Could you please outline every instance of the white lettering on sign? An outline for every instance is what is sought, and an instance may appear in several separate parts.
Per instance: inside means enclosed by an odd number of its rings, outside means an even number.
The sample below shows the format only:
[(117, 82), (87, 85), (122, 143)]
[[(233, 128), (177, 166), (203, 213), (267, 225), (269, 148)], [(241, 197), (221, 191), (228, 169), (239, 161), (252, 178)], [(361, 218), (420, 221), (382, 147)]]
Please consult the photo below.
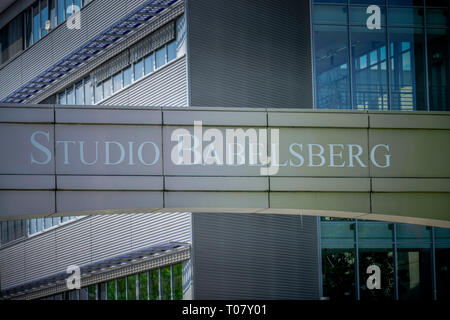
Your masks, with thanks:
[[(390, 146), (386, 144), (377, 144), (370, 148), (367, 155), (361, 145), (353, 143), (303, 143), (299, 141), (292, 142), (284, 154), (284, 163), (280, 164), (280, 154), (279, 129), (229, 128), (225, 129), (211, 128), (203, 130), (201, 121), (195, 121), (193, 131), (185, 128), (178, 128), (173, 130), (170, 135), (173, 145), (170, 151), (171, 162), (178, 166), (251, 166), (260, 167), (260, 175), (274, 175), (278, 173), (280, 167), (339, 168), (366, 168), (371, 164), (378, 168), (387, 168), (391, 166)], [(156, 165), (162, 157), (160, 148), (154, 141), (104, 141), (56, 140), (55, 147), (60, 156), (59, 161), (64, 165), (81, 164), (85, 166), (101, 165), (110, 166), (126, 165), (131, 166), (139, 165), (150, 166)], [(47, 165), (53, 158), (50, 145), (50, 133), (45, 131), (34, 131), (30, 138), (32, 149), (30, 155), (31, 165)]]

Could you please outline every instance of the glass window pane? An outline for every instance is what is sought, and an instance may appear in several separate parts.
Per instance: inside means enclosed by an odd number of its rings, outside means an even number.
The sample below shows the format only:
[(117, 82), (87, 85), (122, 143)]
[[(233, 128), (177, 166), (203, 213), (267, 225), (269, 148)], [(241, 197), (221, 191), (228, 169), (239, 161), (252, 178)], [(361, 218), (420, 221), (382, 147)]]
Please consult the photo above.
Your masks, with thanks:
[(41, 16), (41, 35), (44, 36), (49, 32), (46, 29), (46, 21), (49, 20), (49, 14), (48, 1), (46, 0), (41, 0), (40, 14)]
[(423, 24), (424, 12), (424, 8), (400, 8), (390, 7), (388, 17), (389, 17), (388, 24), (398, 26), (422, 26)]
[(95, 284), (88, 287), (88, 300), (97, 300), (96, 293), (96, 288), (97, 286)]
[(347, 24), (348, 21), (347, 14), (348, 11), (347, 6), (327, 5), (315, 5), (313, 8), (313, 23), (330, 24)]
[[(349, 8), (349, 12), (350, 24), (355, 25), (361, 25), (365, 26), (367, 33), (371, 31), (366, 27), (368, 19), (372, 14), (368, 14), (366, 10), (367, 10), (367, 6), (350, 6)], [(383, 5), (380, 9), (381, 18), (380, 22), (382, 26), (386, 25), (386, 9)]]
[(134, 80), (136, 80), (140, 79), (143, 75), (143, 61), (142, 59), (135, 63), (134, 66)]
[[(358, 237), (360, 242), (393, 242), (393, 224), (389, 223), (360, 221), (358, 223)], [(391, 247), (391, 245), (388, 246)]]
[(64, 0), (57, 0), (57, 21), (58, 25), (64, 21), (65, 19), (65, 5)]
[(11, 241), (15, 239), (14, 225), (14, 221), (7, 221), (8, 229), (8, 241)]
[[(360, 286), (360, 296), (361, 300), (393, 300), (395, 297), (394, 263), (394, 257), (392, 245), (387, 248), (360, 248), (359, 251)], [(374, 265), (380, 267), (380, 276), (381, 280), (380, 289), (369, 289), (367, 286), (367, 281), (374, 272), (372, 271), (367, 274), (368, 267)]]
[(338, 300), (342, 299), (351, 300), (355, 300), (355, 253), (354, 249), (349, 248), (347, 249), (322, 249), (322, 261), (323, 283), (323, 295), (331, 300)]
[(56, 27), (57, 23), (57, 9), (56, 4), (57, 0), (49, 0), (50, 6), (50, 15), (51, 27), (52, 29)]
[(444, 300), (449, 301), (450, 299), (450, 248), (439, 248), (435, 250), (436, 272), (437, 296), (437, 300)]
[(115, 280), (112, 280), (107, 282), (107, 300), (116, 300), (116, 287)]
[(429, 7), (450, 7), (450, 0), (427, 0), (426, 2), (426, 6)]
[(67, 104), (70, 105), (74, 105), (75, 100), (74, 93), (74, 89), (75, 88), (71, 87), (67, 89), (66, 90), (66, 94)]
[(91, 80), (88, 78), (84, 80), (84, 92), (85, 96), (84, 103), (86, 105), (92, 105), (93, 103), (92, 98), (93, 100), (93, 89)]
[(430, 9), (428, 8), (426, 12), (427, 12), (427, 26), (434, 27), (449, 27), (450, 25), (449, 9)]
[(145, 272), (140, 274), (139, 275), (139, 296), (140, 300), (147, 300), (149, 299), (148, 294), (148, 276), (147, 272)]
[(105, 283), (102, 283), (98, 284), (97, 291), (98, 289), (98, 296), (99, 300), (108, 300), (107, 291), (107, 283), (103, 282)]
[(173, 296), (174, 300), (181, 300), (183, 299), (182, 282), (182, 264), (177, 264), (173, 266)]
[(144, 60), (144, 64), (145, 74), (146, 74), (150, 73), (154, 71), (154, 61), (155, 57), (154, 54), (150, 54), (152, 55), (146, 57)]
[(65, 92), (61, 92), (60, 94), (59, 92), (58, 99), (58, 103), (62, 105), (65, 105), (66, 103), (66, 97)]
[(122, 76), (122, 72), (120, 72), (113, 76), (113, 91), (116, 92), (122, 89), (122, 80), (123, 82)]
[(423, 0), (390, 0), (388, 1), (389, 5), (402, 6), (423, 6)]
[(450, 41), (448, 29), (428, 29), (427, 33), (428, 49), (428, 63), (429, 81), (430, 103), (430, 110), (435, 111), (450, 111), (450, 69), (449, 65), (450, 61), (449, 50), (449, 45)]
[(104, 97), (105, 99), (112, 95), (112, 78), (109, 78), (103, 82), (103, 91)]
[(1, 243), (5, 243), (8, 242), (8, 236), (7, 221), (2, 221), (4, 222), (0, 222), (1, 226)]
[(52, 218), (52, 225), (55, 226), (60, 224), (61, 218), (59, 217), (55, 217), (57, 218)]
[(24, 12), (25, 37), (25, 46), (26, 48), (32, 45), (33, 41), (32, 24), (33, 19), (32, 18), (32, 9), (30, 8)]
[(52, 218), (45, 218), (44, 221), (44, 229), (48, 229), (48, 228), (52, 227)]
[(438, 242), (450, 242), (450, 228), (435, 228), (435, 241)]
[(33, 43), (37, 42), (40, 38), (40, 16), (39, 5), (39, 1), (37, 1), (33, 6)]
[(100, 83), (96, 85), (95, 92), (95, 103), (97, 103), (103, 99), (103, 83)]
[(36, 219), (30, 219), (29, 222), (29, 233), (32, 234), (36, 233), (37, 232)]
[(159, 270), (154, 270), (150, 271), (150, 296), (151, 300), (159, 300)]
[(386, 0), (349, 0), (349, 3), (351, 4), (355, 4), (372, 5), (384, 5), (386, 4)]
[(79, 291), (79, 300), (88, 300), (88, 288), (84, 287), (86, 288), (81, 288)]
[(321, 222), (321, 237), (322, 241), (342, 241), (353, 242), (355, 238), (355, 222), (351, 223), (343, 221), (329, 221), (325, 222)]
[(398, 291), (400, 300), (428, 300), (432, 299), (431, 278), (431, 257), (429, 248), (399, 248), (397, 253), (398, 261)]
[(43, 231), (44, 227), (44, 222), (43, 218), (37, 218), (37, 232), (39, 232)]
[(176, 58), (176, 42), (174, 41), (167, 45), (167, 57), (168, 62), (169, 62)]
[(165, 47), (163, 47), (156, 51), (156, 69), (161, 67), (162, 66), (166, 63), (166, 52)]
[(171, 300), (171, 274), (170, 267), (166, 267), (161, 269), (161, 299), (164, 300)]
[(417, 225), (407, 224), (397, 224), (397, 241), (401, 242), (408, 241), (418, 242), (419, 241), (423, 242), (427, 242), (431, 241), (431, 227)]
[(126, 293), (127, 295), (126, 288), (126, 278), (119, 278), (121, 279), (117, 279), (117, 291), (118, 295), (117, 300), (126, 300)]
[(74, 5), (78, 7), (77, 9), (76, 7), (76, 11), (78, 11), (82, 6), (81, 0), (72, 0)]
[(132, 80), (132, 68), (131, 66), (127, 68), (123, 71), (123, 83), (124, 87), (125, 87), (131, 84)]
[(84, 103), (84, 91), (83, 82), (81, 81), (75, 84), (75, 104), (78, 105), (83, 105)]
[(137, 299), (136, 294), (136, 275), (132, 275), (127, 277), (127, 282), (128, 280), (127, 287), (128, 294), (127, 299), (130, 300), (135, 300)]
[(367, 68), (367, 64), (361, 64), (361, 58), (366, 57), (374, 50), (380, 50), (386, 46), (386, 33), (385, 29), (377, 30), (377, 29), (368, 31), (366, 27), (350, 27), (352, 43), (353, 86), (354, 90), (353, 95), (353, 109), (368, 109), (381, 110), (389, 108), (388, 107), (387, 70), (380, 67), (375, 70), (373, 68)]
[(348, 33), (346, 27), (334, 26), (314, 26), (314, 33), (315, 59), (316, 87), (316, 104), (317, 108), (337, 109), (346, 109), (350, 108), (350, 89), (348, 55)]
[(391, 53), (391, 70), (390, 74), (391, 92), (391, 110), (427, 110), (426, 99), (425, 53), (424, 48), (424, 34), (422, 29), (416, 28), (389, 28), (389, 34)]

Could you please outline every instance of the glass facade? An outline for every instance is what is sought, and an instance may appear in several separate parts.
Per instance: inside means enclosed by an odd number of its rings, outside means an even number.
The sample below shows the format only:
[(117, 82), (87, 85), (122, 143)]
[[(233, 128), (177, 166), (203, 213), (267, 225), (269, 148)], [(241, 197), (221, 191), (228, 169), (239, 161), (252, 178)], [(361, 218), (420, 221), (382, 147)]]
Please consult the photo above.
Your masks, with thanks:
[(312, 14), (315, 79), (315, 107), (322, 109), (398, 110), (450, 111), (450, 82), (449, 49), (450, 45), (449, 30), (449, 0), (433, 1), (381, 0), (377, 1), (329, 0), (313, 0)]
[[(321, 245), (322, 280), (323, 296), (333, 300), (345, 299), (354, 300), (383, 300), (387, 301), (396, 300), (450, 300), (450, 280), (449, 275), (450, 261), (449, 257), (450, 243), (450, 229), (439, 228), (405, 224), (344, 219), (322, 218), (320, 223)], [(380, 270), (380, 288), (368, 288), (369, 277), (374, 273), (367, 267), (376, 265)]]
[(43, 298), (42, 300), (183, 300), (182, 287), (182, 263), (167, 266), (160, 269), (155, 269), (111, 280), (106, 282), (93, 284), (87, 287), (82, 288), (79, 290), (74, 290)]

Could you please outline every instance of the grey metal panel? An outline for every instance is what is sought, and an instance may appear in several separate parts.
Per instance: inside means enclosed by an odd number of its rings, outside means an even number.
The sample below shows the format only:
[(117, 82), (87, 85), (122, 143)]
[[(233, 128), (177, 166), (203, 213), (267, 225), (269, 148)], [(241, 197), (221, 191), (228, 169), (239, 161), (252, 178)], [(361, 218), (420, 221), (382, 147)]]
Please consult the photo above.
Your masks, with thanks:
[(187, 106), (187, 92), (186, 69), (186, 58), (183, 57), (166, 66), (152, 74), (102, 102), (101, 105), (122, 105), (145, 106)]
[(26, 282), (25, 269), (25, 265), (24, 261), (25, 257), (25, 243), (20, 243), (13, 246), (7, 247), (0, 250), (0, 276), (1, 281), (0, 286), (2, 289)]
[(318, 262), (316, 218), (282, 215), (227, 214), (221, 213), (210, 214), (200, 213), (193, 214), (194, 295), (194, 299), (319, 299), (319, 274)]
[(55, 231), (54, 230), (31, 238), (25, 243), (25, 266), (26, 280), (27, 282), (33, 279), (37, 279), (51, 275), (57, 266), (57, 258), (55, 244)]
[(132, 249), (131, 242), (132, 227), (131, 222), (131, 215), (113, 215), (106, 219), (102, 216), (95, 216), (91, 218), (91, 233), (92, 241), (91, 245), (92, 255), (92, 261), (96, 261), (114, 256)]
[(144, 213), (132, 215), (132, 246), (133, 250), (148, 246), (148, 243), (153, 243), (157, 244), (172, 241), (187, 242), (191, 242), (191, 213), (170, 212), (166, 213), (146, 214)]
[(192, 0), (187, 2), (186, 8), (188, 19), (188, 51), (191, 106), (274, 107), (312, 108), (312, 88), (309, 1), (287, 0), (274, 1), (270, 0), (251, 1), (233, 0), (229, 1), (215, 0)]
[(34, 214), (38, 215), (47, 214), (55, 211), (55, 195), (53, 191), (29, 190), (24, 191), (20, 190), (2, 190), (0, 193), (0, 218), (2, 218), (1, 212), (8, 212), (9, 217), (13, 216), (19, 219), (26, 216), (27, 219)]

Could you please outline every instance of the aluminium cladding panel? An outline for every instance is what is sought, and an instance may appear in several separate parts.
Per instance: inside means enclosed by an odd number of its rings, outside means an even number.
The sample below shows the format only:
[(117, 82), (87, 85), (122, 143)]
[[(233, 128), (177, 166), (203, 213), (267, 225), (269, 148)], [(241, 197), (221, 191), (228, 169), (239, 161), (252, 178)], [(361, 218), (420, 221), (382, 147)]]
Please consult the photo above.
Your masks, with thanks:
[(102, 32), (148, 0), (133, 0), (129, 1), (115, 0), (95, 0), (81, 10), (81, 29), (74, 28), (68, 29), (65, 22), (61, 24), (40, 40), (0, 70), (0, 99), (4, 98), (13, 91), (32, 79), (48, 68), (53, 65)]
[(193, 237), (194, 281), (195, 299), (319, 299), (319, 280), (317, 226), (316, 217), (304, 216), (249, 214), (209, 213), (194, 213), (193, 218)]
[(139, 213), (137, 214), (112, 214), (83, 217), (77, 220), (35, 236), (23, 241), (0, 248), (0, 262), (1, 286), (2, 290), (28, 282), (47, 277), (60, 272), (65, 272), (66, 268), (71, 265), (81, 266), (99, 261), (103, 259), (119, 255), (142, 248), (175, 241), (180, 242), (191, 242), (191, 213)]
[(187, 0), (186, 8), (188, 24), (188, 50), (190, 106), (249, 107), (277, 107), (312, 108), (312, 78), (309, 1), (287, 0), (266, 0), (252, 1), (232, 0), (228, 1), (218, 0)]
[(100, 103), (102, 105), (118, 105), (141, 106), (187, 106), (187, 91), (186, 68), (186, 58), (182, 57), (177, 60), (163, 67), (163, 68), (133, 84), (129, 87), (124, 89), (111, 97)]

